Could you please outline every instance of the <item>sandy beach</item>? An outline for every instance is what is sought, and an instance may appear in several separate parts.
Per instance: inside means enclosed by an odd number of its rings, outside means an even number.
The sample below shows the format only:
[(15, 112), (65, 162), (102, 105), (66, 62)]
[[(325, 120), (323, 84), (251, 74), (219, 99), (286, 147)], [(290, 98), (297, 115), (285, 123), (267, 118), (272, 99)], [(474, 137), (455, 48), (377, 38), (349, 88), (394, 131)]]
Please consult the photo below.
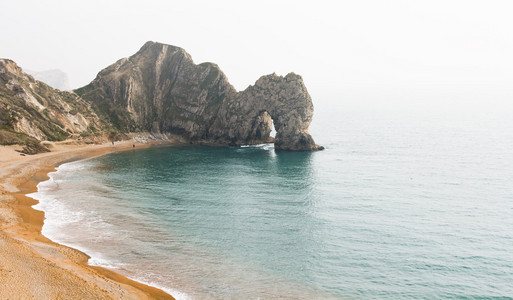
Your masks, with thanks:
[[(30, 298), (43, 299), (174, 299), (170, 295), (159, 289), (136, 282), (104, 268), (89, 266), (87, 262), (89, 257), (80, 251), (53, 242), (41, 234), (45, 214), (32, 208), (37, 201), (24, 195), (36, 191), (38, 182), (48, 179), (47, 174), (63, 163), (98, 156), (117, 151), (131, 150), (134, 144), (136, 149), (154, 146), (163, 142), (135, 143), (128, 141), (96, 145), (87, 145), (74, 142), (50, 143), (51, 152), (24, 156), (14, 150), (22, 148), (18, 146), (0, 146), (0, 299), (26, 299)], [(168, 145), (177, 142), (167, 141)]]

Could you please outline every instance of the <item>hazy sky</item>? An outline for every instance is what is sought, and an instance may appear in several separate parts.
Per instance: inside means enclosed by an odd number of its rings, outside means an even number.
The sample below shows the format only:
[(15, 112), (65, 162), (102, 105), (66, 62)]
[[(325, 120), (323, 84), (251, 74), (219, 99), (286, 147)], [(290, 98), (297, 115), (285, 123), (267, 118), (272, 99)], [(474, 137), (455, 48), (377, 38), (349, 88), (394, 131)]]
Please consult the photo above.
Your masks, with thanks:
[(315, 102), (331, 101), (335, 103), (378, 103), (383, 106), (395, 104), (428, 106), (433, 105), (490, 104), (513, 105), (513, 1), (474, 1), (470, 0), (416, 1), (357, 0), (349, 1), (148, 1), (43, 1), (5, 0), (0, 3), (0, 57), (12, 59), (24, 68), (37, 71), (58, 68), (68, 73), (73, 89), (82, 86), (93, 80), (99, 71), (119, 59), (133, 54), (148, 40), (180, 46), (190, 53), (196, 63), (210, 61), (218, 64), (235, 87), (241, 90), (252, 84), (262, 75), (274, 72), (284, 75), (292, 71), (302, 75)]

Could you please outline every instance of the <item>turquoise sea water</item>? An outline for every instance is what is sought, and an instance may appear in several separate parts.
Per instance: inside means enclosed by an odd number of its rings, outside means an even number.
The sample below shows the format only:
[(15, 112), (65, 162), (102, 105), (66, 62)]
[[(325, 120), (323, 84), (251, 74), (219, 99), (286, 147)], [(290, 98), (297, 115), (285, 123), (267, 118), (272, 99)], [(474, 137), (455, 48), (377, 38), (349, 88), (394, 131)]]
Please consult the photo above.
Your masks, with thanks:
[(112, 268), (132, 278), (161, 287), (180, 298), (203, 299), (270, 299), (281, 298), (326, 299), (428, 299), (513, 297), (513, 121), (505, 112), (445, 113), (386, 112), (361, 109), (326, 108), (317, 113), (311, 131), (318, 143), (326, 147), (325, 151), (310, 153), (275, 152), (272, 145), (237, 148), (217, 148), (186, 146), (129, 151), (62, 165), (32, 196), (42, 202), (35, 207), (45, 211), (47, 218), (42, 232), (54, 240), (83, 250), (91, 256), (91, 263)]

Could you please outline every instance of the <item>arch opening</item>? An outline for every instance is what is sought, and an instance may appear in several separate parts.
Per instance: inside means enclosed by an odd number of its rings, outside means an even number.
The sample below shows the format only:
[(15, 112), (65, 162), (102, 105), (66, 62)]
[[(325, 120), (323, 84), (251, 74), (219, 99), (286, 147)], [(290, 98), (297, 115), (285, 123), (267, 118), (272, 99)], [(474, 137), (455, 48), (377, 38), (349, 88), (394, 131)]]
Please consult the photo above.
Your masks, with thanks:
[(253, 121), (253, 127), (247, 141), (247, 144), (255, 144), (274, 143), (275, 137), (274, 139), (274, 135), (275, 134), (271, 135), (272, 131), (276, 132), (273, 120), (267, 111), (261, 111)]
[(272, 118), (271, 119), (271, 131), (269, 135), (271, 138), (275, 139), (276, 135), (276, 130), (274, 126), (274, 122)]

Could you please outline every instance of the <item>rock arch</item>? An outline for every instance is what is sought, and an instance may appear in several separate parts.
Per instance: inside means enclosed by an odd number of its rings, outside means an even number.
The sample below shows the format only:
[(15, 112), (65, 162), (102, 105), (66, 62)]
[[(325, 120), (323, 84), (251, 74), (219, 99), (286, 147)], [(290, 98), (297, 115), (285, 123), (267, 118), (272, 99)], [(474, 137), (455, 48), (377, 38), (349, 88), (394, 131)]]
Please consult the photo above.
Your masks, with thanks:
[(292, 73), (284, 77), (273, 74), (261, 77), (254, 85), (237, 94), (234, 101), (229, 103), (228, 107), (220, 110), (226, 114), (217, 120), (227, 120), (223, 131), (228, 133), (227, 139), (236, 145), (262, 143), (269, 142), (273, 123), (276, 131), (275, 144), (275, 149), (281, 150), (302, 151), (323, 150), (322, 146), (316, 145), (308, 131), (313, 115), (313, 106), (312, 101), (300, 76)]

